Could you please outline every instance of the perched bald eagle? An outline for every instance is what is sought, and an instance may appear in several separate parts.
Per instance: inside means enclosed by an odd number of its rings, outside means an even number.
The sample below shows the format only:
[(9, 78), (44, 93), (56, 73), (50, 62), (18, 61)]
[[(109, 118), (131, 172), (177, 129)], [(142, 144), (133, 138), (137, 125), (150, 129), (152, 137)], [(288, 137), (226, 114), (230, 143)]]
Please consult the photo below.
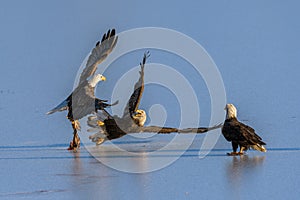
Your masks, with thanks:
[(140, 65), (141, 69), (139, 73), (140, 73), (140, 77), (138, 81), (134, 87), (134, 91), (129, 99), (123, 115), (121, 118), (117, 116), (112, 116), (107, 112), (105, 110), (98, 112), (97, 116), (89, 116), (87, 123), (91, 128), (87, 131), (97, 132), (89, 137), (89, 138), (98, 145), (102, 144), (104, 141), (119, 138), (127, 134), (134, 133), (149, 132), (153, 132), (163, 134), (167, 134), (175, 132), (180, 133), (203, 133), (223, 126), (221, 124), (208, 128), (203, 127), (195, 128), (178, 129), (176, 128), (167, 127), (151, 126), (145, 127), (144, 124), (146, 120), (146, 112), (138, 108), (139, 106), (144, 89), (144, 69), (146, 61), (149, 56), (149, 52), (146, 52)]
[(51, 114), (60, 111), (68, 110), (67, 118), (71, 121), (73, 130), (73, 139), (70, 143), (69, 150), (79, 148), (80, 144), (80, 139), (76, 130), (80, 130), (80, 125), (78, 120), (86, 116), (87, 115), (97, 111), (116, 104), (117, 102), (113, 104), (108, 104), (106, 100), (102, 100), (95, 97), (94, 90), (96, 86), (99, 81), (105, 81), (106, 78), (100, 74), (95, 74), (97, 67), (111, 52), (114, 48), (117, 42), (118, 37), (115, 34), (115, 29), (112, 29), (112, 31), (108, 30), (108, 32), (103, 35), (101, 42), (99, 40), (96, 44), (88, 58), (86, 66), (80, 76), (79, 84), (75, 89), (63, 102), (53, 109), (46, 114)]
[[(233, 104), (227, 104), (225, 108), (226, 112), (226, 119), (225, 121), (222, 129), (222, 133), (227, 141), (230, 141), (232, 144), (233, 152), (227, 154), (230, 155), (243, 155), (245, 150), (246, 151), (250, 148), (263, 152), (267, 151), (265, 147), (262, 145), (266, 145), (266, 143), (262, 141), (262, 138), (256, 134), (254, 129), (242, 123), (237, 120), (237, 110)], [(240, 147), (240, 151), (238, 152), (237, 153), (238, 146)]]

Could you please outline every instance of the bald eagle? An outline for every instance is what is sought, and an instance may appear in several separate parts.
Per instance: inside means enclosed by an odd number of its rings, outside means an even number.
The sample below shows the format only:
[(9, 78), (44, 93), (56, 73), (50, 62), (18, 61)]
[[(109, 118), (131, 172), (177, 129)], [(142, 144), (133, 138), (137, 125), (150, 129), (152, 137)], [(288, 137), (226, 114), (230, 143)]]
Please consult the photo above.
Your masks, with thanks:
[(180, 133), (203, 133), (223, 126), (221, 124), (208, 128), (204, 127), (194, 128), (179, 129), (170, 127), (148, 126), (145, 127), (144, 124), (146, 120), (146, 112), (138, 108), (139, 106), (144, 89), (144, 69), (146, 61), (149, 56), (149, 52), (146, 52), (140, 65), (141, 69), (139, 73), (140, 73), (140, 77), (138, 81), (134, 87), (134, 91), (129, 99), (124, 111), (123, 117), (112, 116), (105, 110), (98, 112), (96, 116), (89, 116), (87, 123), (89, 127), (92, 127), (87, 131), (92, 132), (97, 132), (89, 137), (89, 138), (98, 145), (102, 144), (105, 141), (119, 138), (127, 134), (134, 133), (149, 132), (153, 132), (161, 134), (167, 134), (175, 132)]
[[(237, 120), (237, 110), (233, 104), (227, 104), (225, 108), (226, 112), (226, 119), (222, 128), (222, 133), (226, 140), (232, 143), (233, 152), (227, 154), (230, 155), (243, 155), (245, 150), (246, 151), (250, 148), (263, 152), (267, 151), (265, 147), (262, 145), (266, 145), (266, 143), (262, 141), (262, 138), (256, 134), (254, 129), (242, 123)], [(240, 151), (238, 152), (237, 153), (238, 146), (240, 147)]]
[(96, 44), (88, 58), (86, 65), (80, 76), (79, 84), (71, 94), (61, 103), (53, 109), (46, 113), (49, 114), (47, 115), (60, 111), (68, 110), (67, 118), (71, 121), (73, 130), (73, 139), (70, 143), (69, 150), (79, 148), (80, 144), (80, 139), (76, 130), (80, 130), (80, 125), (78, 120), (82, 118), (87, 115), (110, 106), (117, 104), (118, 102), (113, 103), (115, 104), (108, 104), (106, 100), (102, 100), (95, 97), (94, 90), (96, 86), (99, 81), (105, 81), (106, 79), (103, 75), (99, 74), (95, 74), (97, 67), (111, 52), (114, 48), (117, 42), (118, 37), (115, 34), (115, 29), (112, 29), (112, 31), (108, 30), (108, 32), (103, 35), (101, 42), (99, 40)]
[[(122, 117), (115, 116), (111, 116), (107, 111), (100, 112), (98, 117), (89, 116), (88, 121), (88, 125), (94, 127), (99, 125), (100, 129), (99, 134), (95, 134), (92, 136), (90, 136), (90, 139), (98, 144), (100, 144), (107, 140), (115, 139), (121, 137), (126, 134), (128, 130), (137, 127), (142, 127), (146, 120), (146, 111), (138, 109), (142, 96), (144, 89), (144, 68), (147, 59), (150, 55), (148, 51), (144, 53), (142, 62), (140, 64), (140, 68), (141, 68), (139, 72), (140, 76), (134, 87), (134, 91), (130, 97), (127, 103), (123, 113)], [(102, 122), (103, 120), (104, 124)]]

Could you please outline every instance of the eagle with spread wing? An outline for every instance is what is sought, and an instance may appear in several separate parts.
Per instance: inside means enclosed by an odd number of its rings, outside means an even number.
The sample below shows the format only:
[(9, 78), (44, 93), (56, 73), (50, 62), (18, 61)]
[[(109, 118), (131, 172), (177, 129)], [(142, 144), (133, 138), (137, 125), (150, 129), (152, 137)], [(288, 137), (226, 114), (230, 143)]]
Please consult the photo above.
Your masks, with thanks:
[[(222, 128), (222, 133), (226, 140), (231, 142), (232, 146), (233, 152), (227, 154), (230, 155), (243, 155), (245, 151), (249, 149), (250, 148), (263, 152), (267, 151), (265, 147), (262, 145), (266, 145), (266, 143), (262, 141), (262, 138), (256, 134), (254, 129), (242, 123), (237, 120), (237, 111), (236, 107), (232, 104), (227, 104), (225, 108), (226, 112), (226, 118), (224, 124)], [(240, 147), (240, 151), (238, 153), (237, 151), (238, 147)]]
[(105, 110), (98, 112), (96, 116), (89, 116), (87, 123), (89, 127), (92, 127), (87, 131), (92, 132), (97, 132), (89, 137), (89, 138), (98, 145), (102, 144), (105, 141), (119, 138), (127, 134), (133, 133), (152, 132), (160, 134), (181, 133), (202, 133), (218, 128), (222, 126), (221, 124), (208, 128), (204, 127), (194, 128), (179, 129), (170, 127), (148, 126), (144, 126), (146, 119), (146, 111), (139, 109), (139, 107), (144, 89), (144, 69), (146, 61), (149, 56), (149, 52), (146, 52), (140, 65), (140, 72), (139, 70), (140, 77), (134, 87), (134, 91), (129, 99), (125, 108), (124, 113), (122, 117), (112, 116)]
[(67, 118), (71, 121), (73, 130), (73, 139), (70, 143), (69, 150), (77, 149), (80, 145), (80, 139), (76, 130), (80, 130), (80, 124), (78, 120), (90, 114), (99, 110), (103, 110), (107, 107), (117, 104), (118, 102), (112, 104), (108, 104), (106, 100), (102, 100), (95, 97), (94, 91), (97, 84), (101, 81), (105, 81), (107, 79), (101, 74), (95, 74), (98, 65), (106, 59), (106, 58), (112, 51), (116, 45), (118, 38), (115, 32), (114, 28), (103, 35), (101, 42), (99, 40), (96, 44), (89, 56), (85, 67), (80, 76), (79, 84), (75, 89), (64, 101), (54, 108), (47, 113), (48, 115), (56, 112), (61, 111), (68, 110)]

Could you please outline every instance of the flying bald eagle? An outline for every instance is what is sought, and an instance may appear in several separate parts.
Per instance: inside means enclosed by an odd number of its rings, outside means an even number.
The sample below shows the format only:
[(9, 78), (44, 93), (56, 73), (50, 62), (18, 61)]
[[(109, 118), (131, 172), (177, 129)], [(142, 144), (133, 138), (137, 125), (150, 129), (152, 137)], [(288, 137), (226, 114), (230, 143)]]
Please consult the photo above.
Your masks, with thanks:
[[(140, 68), (141, 68), (139, 72), (140, 76), (134, 87), (134, 91), (130, 97), (124, 110), (122, 117), (115, 116), (111, 116), (107, 111), (101, 112), (99, 113), (98, 117), (89, 116), (88, 120), (88, 124), (93, 127), (97, 126), (101, 127), (99, 133), (101, 134), (95, 134), (92, 136), (90, 136), (90, 139), (98, 144), (103, 143), (107, 138), (108, 140), (115, 139), (121, 137), (126, 134), (127, 131), (133, 128), (139, 127), (143, 126), (146, 120), (146, 111), (138, 109), (142, 96), (144, 89), (144, 68), (147, 59), (150, 55), (148, 51), (144, 53), (142, 62), (140, 64)], [(97, 117), (96, 124), (94, 124), (96, 119)]]
[(97, 116), (89, 116), (88, 119), (87, 124), (92, 128), (87, 131), (92, 132), (97, 132), (89, 137), (89, 138), (98, 145), (102, 144), (105, 141), (119, 138), (125, 135), (130, 133), (153, 132), (161, 134), (167, 134), (175, 132), (180, 133), (203, 133), (223, 126), (221, 124), (208, 128), (203, 127), (195, 128), (178, 129), (176, 128), (167, 127), (151, 126), (145, 127), (144, 124), (146, 120), (146, 112), (138, 108), (139, 106), (144, 89), (144, 69), (146, 61), (149, 56), (149, 52), (146, 52), (140, 65), (141, 69), (139, 73), (140, 73), (140, 77), (138, 81), (134, 87), (134, 91), (129, 99), (125, 109), (122, 117), (115, 116), (111, 116), (108, 112), (104, 110), (97, 113)]
[(95, 74), (98, 64), (104, 61), (114, 48), (117, 42), (118, 37), (115, 34), (115, 29), (112, 29), (112, 31), (108, 30), (108, 32), (103, 35), (101, 42), (99, 40), (96, 44), (88, 58), (86, 65), (80, 76), (79, 84), (75, 89), (63, 102), (53, 109), (48, 112), (47, 115), (60, 111), (68, 110), (67, 118), (71, 121), (73, 130), (73, 139), (70, 143), (69, 150), (79, 148), (80, 144), (80, 139), (76, 130), (80, 130), (80, 125), (78, 120), (86, 116), (87, 115), (110, 106), (117, 104), (118, 102), (113, 103), (115, 104), (108, 104), (106, 100), (102, 100), (95, 97), (94, 90), (96, 86), (99, 81), (105, 81), (106, 79), (103, 75), (99, 74)]
[[(256, 134), (254, 129), (242, 123), (237, 120), (237, 110), (233, 104), (227, 104), (225, 108), (226, 112), (226, 119), (223, 126), (222, 130), (222, 134), (223, 134), (226, 140), (232, 143), (233, 152), (227, 154), (230, 155), (243, 155), (245, 150), (246, 151), (250, 148), (263, 152), (267, 151), (265, 147), (262, 145), (266, 145), (266, 143), (262, 141), (262, 138)], [(237, 153), (238, 146), (240, 147), (240, 151), (238, 152)]]

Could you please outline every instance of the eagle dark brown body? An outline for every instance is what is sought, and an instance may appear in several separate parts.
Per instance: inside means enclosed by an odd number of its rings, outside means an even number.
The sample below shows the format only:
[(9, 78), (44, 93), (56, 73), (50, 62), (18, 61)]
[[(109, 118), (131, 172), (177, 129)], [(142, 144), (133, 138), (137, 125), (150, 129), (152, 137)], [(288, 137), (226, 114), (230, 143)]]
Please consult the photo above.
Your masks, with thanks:
[[(223, 125), (222, 129), (222, 133), (226, 140), (232, 143), (232, 146), (233, 152), (228, 155), (241, 155), (247, 150), (250, 148), (254, 149), (259, 151), (266, 152), (266, 148), (262, 145), (266, 145), (266, 143), (262, 141), (262, 138), (256, 134), (254, 129), (238, 121), (236, 117), (237, 113), (236, 109), (233, 104), (227, 104), (225, 108), (227, 112), (226, 119)], [(238, 147), (240, 147), (240, 151), (238, 153), (237, 151)]]

